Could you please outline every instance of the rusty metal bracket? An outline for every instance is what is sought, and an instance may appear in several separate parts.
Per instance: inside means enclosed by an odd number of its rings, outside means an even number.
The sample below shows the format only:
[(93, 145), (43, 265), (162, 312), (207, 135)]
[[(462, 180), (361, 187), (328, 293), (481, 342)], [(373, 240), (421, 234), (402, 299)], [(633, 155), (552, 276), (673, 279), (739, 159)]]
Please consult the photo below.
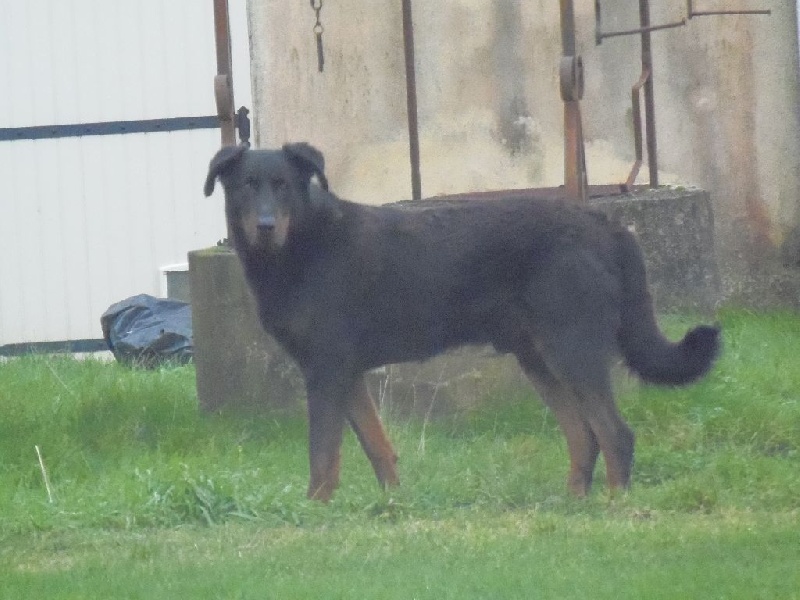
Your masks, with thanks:
[(694, 11), (693, 0), (687, 0), (687, 17), (680, 21), (654, 26), (650, 24), (649, 0), (639, 0), (640, 18), (640, 28), (624, 31), (606, 32), (602, 31), (602, 21), (600, 0), (595, 0), (595, 39), (599, 46), (605, 38), (637, 34), (641, 35), (642, 53), (642, 69), (640, 78), (632, 89), (632, 99), (635, 161), (627, 180), (621, 186), (624, 190), (631, 188), (634, 184), (643, 160), (642, 147), (642, 131), (641, 96), (644, 95), (645, 111), (645, 121), (650, 187), (658, 187), (657, 144), (655, 122), (655, 105), (653, 91), (653, 76), (650, 34), (654, 31), (679, 27), (687, 24), (688, 20), (699, 16), (722, 15), (752, 15), (771, 14), (770, 10), (738, 10)]
[(652, 55), (651, 48), (651, 32), (683, 26), (686, 24), (686, 19), (676, 22), (653, 26), (650, 22), (649, 0), (639, 0), (640, 28), (625, 31), (603, 32), (602, 28), (600, 0), (595, 0), (596, 26), (596, 41), (599, 45), (605, 38), (629, 35), (641, 35), (641, 76), (632, 89), (632, 98), (634, 137), (635, 161), (627, 180), (621, 187), (629, 190), (634, 184), (643, 160), (641, 96), (644, 95), (645, 112), (644, 119), (650, 187), (658, 187), (657, 141), (656, 134)]
[(680, 27), (686, 25), (687, 19), (682, 19), (679, 21), (657, 25), (649, 25), (627, 30), (614, 31), (604, 32), (602, 28), (602, 18), (601, 13), (600, 0), (595, 0), (595, 37), (596, 45), (601, 45), (603, 40), (608, 38), (639, 34), (647, 33), (660, 30)]
[(728, 15), (771, 15), (771, 10), (767, 9), (733, 10), (716, 10), (700, 11), (694, 10), (693, 4), (694, 4), (693, 0), (687, 0), (687, 13), (688, 19), (705, 16)]
[(583, 62), (581, 56), (565, 56), (561, 58), (559, 70), (560, 80), (560, 91), (562, 100), (567, 101), (578, 101), (582, 99), (584, 87), (584, 75)]
[(632, 102), (634, 137), (635, 162), (625, 183), (621, 185), (622, 191), (630, 191), (634, 185), (643, 161), (643, 146), (641, 104), (641, 91), (643, 87), (650, 78), (650, 72), (644, 70), (640, 78), (632, 88)]

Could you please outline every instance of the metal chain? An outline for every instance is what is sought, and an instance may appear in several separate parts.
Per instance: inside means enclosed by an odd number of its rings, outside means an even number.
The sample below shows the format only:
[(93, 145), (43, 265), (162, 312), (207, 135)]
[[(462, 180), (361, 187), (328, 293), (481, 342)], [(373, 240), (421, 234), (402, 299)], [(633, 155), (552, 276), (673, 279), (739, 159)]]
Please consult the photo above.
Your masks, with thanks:
[(310, 4), (316, 15), (316, 21), (313, 30), (316, 38), (316, 42), (318, 65), (318, 71), (323, 73), (324, 65), (324, 57), (322, 35), (324, 31), (324, 27), (322, 26), (320, 17), (323, 1), (321, 0), (310, 0)]

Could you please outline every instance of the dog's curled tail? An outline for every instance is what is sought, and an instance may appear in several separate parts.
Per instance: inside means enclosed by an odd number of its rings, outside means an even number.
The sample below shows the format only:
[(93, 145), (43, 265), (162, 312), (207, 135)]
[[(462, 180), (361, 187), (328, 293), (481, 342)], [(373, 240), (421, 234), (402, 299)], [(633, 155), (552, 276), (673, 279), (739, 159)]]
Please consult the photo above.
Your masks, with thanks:
[(715, 326), (701, 326), (691, 329), (680, 342), (674, 343), (665, 338), (656, 322), (652, 299), (648, 289), (646, 273), (642, 252), (634, 236), (626, 230), (620, 229), (618, 236), (622, 276), (622, 309), (619, 342), (624, 359), (630, 368), (644, 381), (664, 385), (678, 385), (687, 384), (700, 378), (708, 372), (719, 352), (719, 328)]

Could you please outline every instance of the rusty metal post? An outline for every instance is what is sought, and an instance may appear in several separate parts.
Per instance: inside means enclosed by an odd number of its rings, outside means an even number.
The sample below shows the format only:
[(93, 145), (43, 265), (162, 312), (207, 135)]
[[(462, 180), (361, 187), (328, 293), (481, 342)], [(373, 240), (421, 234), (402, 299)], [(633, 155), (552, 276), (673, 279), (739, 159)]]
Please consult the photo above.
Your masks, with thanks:
[(574, 200), (585, 202), (587, 198), (587, 178), (580, 106), (583, 90), (583, 67), (581, 58), (577, 55), (575, 45), (575, 24), (573, 0), (560, 0), (561, 20), (562, 56), (560, 64), (560, 84), (561, 96), (564, 103), (564, 168), (566, 193)]
[(650, 23), (650, 13), (649, 0), (639, 0), (640, 12), (640, 25), (642, 29), (641, 38), (641, 52), (642, 72), (649, 74), (644, 84), (645, 120), (645, 132), (647, 148), (650, 187), (654, 188), (659, 185), (658, 178), (657, 144), (655, 114), (655, 105), (653, 79)]
[(606, 38), (639, 34), (641, 38), (641, 56), (642, 70), (640, 78), (632, 89), (632, 97), (635, 155), (636, 159), (626, 182), (620, 185), (623, 190), (630, 189), (634, 184), (642, 163), (642, 135), (640, 101), (639, 94), (643, 91), (645, 106), (645, 131), (647, 147), (650, 187), (657, 187), (659, 183), (658, 179), (657, 146), (651, 42), (651, 32), (685, 26), (688, 20), (697, 17), (720, 15), (768, 15), (772, 12), (767, 9), (745, 10), (725, 10), (695, 11), (693, 5), (693, 0), (687, 0), (687, 17), (675, 22), (651, 25), (649, 0), (639, 0), (640, 28), (615, 31), (603, 31), (601, 13), (600, 0), (595, 0), (595, 44), (600, 45)]
[(719, 10), (697, 11), (693, 9), (693, 0), (687, 0), (687, 11), (688, 19), (691, 19), (695, 17), (724, 15), (771, 15), (771, 10), (767, 9), (737, 10)]
[(412, 12), (412, 0), (402, 0), (402, 15), (406, 85), (408, 126), (409, 136), (409, 148), (411, 168), (412, 197), (415, 201), (422, 198), (421, 188), (420, 159), (416, 85), (415, 64), (414, 34)]
[(635, 160), (628, 177), (625, 183), (621, 184), (622, 191), (630, 191), (634, 185), (643, 161), (642, 134), (641, 101), (640, 101), (641, 91), (650, 74), (647, 72), (643, 72), (638, 81), (633, 85), (631, 90), (632, 102), (632, 112), (634, 136), (634, 148)]
[(214, 88), (217, 110), (221, 131), (221, 145), (226, 146), (235, 145), (235, 118), (232, 73), (231, 42), (228, 6), (227, 0), (213, 0), (214, 6), (215, 40), (216, 48), (217, 74), (214, 80)]

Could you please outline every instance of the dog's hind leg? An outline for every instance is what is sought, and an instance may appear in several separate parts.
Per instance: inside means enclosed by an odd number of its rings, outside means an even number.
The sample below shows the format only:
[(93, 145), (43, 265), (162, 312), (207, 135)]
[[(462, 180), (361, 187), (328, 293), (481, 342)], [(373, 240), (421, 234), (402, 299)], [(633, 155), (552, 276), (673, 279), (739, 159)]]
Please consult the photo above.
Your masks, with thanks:
[(372, 465), (377, 478), (382, 487), (399, 485), (399, 480), (396, 469), (397, 457), (383, 427), (375, 405), (362, 374), (357, 380), (352, 393), (346, 401), (347, 418)]
[(558, 378), (572, 393), (574, 400), (571, 404), (591, 430), (604, 457), (607, 475), (607, 483), (610, 488), (625, 488), (629, 486), (634, 454), (634, 435), (620, 414), (615, 403), (611, 381), (609, 360), (605, 358), (606, 353), (592, 344), (592, 337), (587, 335), (583, 345), (569, 352), (563, 348), (548, 355), (548, 365)]
[(553, 375), (539, 357), (527, 351), (525, 356), (518, 356), (521, 366), (543, 401), (553, 412), (566, 438), (570, 457), (570, 470), (568, 478), (568, 488), (575, 495), (581, 497), (587, 495), (591, 487), (595, 465), (600, 451), (598, 441), (588, 421), (584, 418), (578, 399), (573, 392)]
[(607, 483), (610, 488), (629, 488), (634, 456), (634, 434), (622, 418), (615, 404), (611, 385), (609, 381), (590, 390), (580, 391), (584, 414), (596, 437), (605, 460), (607, 475)]
[(308, 385), (309, 452), (310, 464), (310, 480), (307, 496), (328, 503), (339, 483), (340, 454), (345, 418), (345, 412), (341, 395), (324, 386)]
[(635, 438), (615, 407), (609, 369), (617, 347), (617, 333), (620, 321), (620, 286), (617, 272), (606, 267), (598, 255), (578, 245), (555, 251), (548, 261), (537, 267), (526, 297), (530, 340), (517, 338), (516, 347), (530, 347), (529, 353), (523, 351), (520, 362), (536, 380), (537, 371), (542, 371), (532, 359), (526, 360), (527, 354), (534, 354), (552, 379), (545, 378), (543, 389), (545, 400), (553, 409), (567, 436), (573, 463), (571, 478), (573, 490), (578, 493), (591, 482), (588, 469), (599, 448), (605, 459), (608, 485), (613, 488), (629, 486)]

